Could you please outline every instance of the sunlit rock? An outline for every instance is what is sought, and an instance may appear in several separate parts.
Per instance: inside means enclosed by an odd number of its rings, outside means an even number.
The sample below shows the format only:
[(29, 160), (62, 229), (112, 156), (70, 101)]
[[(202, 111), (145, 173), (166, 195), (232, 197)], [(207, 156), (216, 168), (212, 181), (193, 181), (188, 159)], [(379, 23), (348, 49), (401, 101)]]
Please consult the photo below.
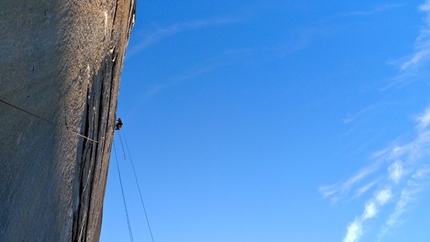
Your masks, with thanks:
[(114, 128), (120, 77), (124, 56), (135, 14), (135, 0), (78, 1), (74, 0), (43, 0), (37, 1), (3, 0), (0, 9), (0, 241), (99, 241), (103, 202)]

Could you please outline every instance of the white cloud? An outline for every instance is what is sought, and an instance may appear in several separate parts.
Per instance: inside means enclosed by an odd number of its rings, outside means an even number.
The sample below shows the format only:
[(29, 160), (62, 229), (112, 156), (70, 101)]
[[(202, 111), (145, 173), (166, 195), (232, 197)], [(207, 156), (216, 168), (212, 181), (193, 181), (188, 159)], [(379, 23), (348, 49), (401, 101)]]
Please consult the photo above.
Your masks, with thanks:
[(401, 161), (397, 161), (392, 164), (392, 165), (388, 167), (389, 175), (390, 179), (394, 181), (396, 183), (398, 183), (401, 178), (403, 174), (403, 167)]
[(417, 170), (411, 177), (408, 181), (406, 186), (401, 192), (400, 197), (396, 204), (394, 211), (389, 217), (386, 223), (386, 230), (391, 227), (397, 224), (401, 216), (406, 210), (409, 203), (415, 199), (417, 199), (417, 194), (423, 190), (426, 187), (428, 178), (430, 177), (430, 169), (426, 166)]
[[(358, 241), (361, 236), (364, 232), (363, 226), (366, 221), (370, 219), (375, 218), (382, 209), (388, 202), (393, 201), (395, 205), (394, 211), (388, 216), (385, 225), (378, 235), (381, 237), (393, 226), (397, 225), (413, 200), (418, 199), (418, 195), (426, 186), (430, 186), (430, 167), (427, 163), (430, 156), (430, 124), (430, 108), (429, 108), (415, 120), (417, 121), (416, 137), (406, 144), (393, 144), (379, 152), (375, 152), (371, 157), (373, 164), (361, 170), (344, 182), (325, 187), (327, 189), (320, 189), (320, 192), (325, 192), (324, 195), (333, 199), (338, 199), (343, 196), (347, 196), (349, 191), (352, 187), (361, 184), (371, 174), (377, 171), (379, 167), (386, 165), (387, 172), (384, 179), (379, 179), (372, 182), (368, 182), (356, 189), (354, 199), (377, 185), (386, 187), (375, 192), (372, 197), (365, 203), (363, 213), (348, 225), (344, 241), (353, 242)], [(401, 191), (399, 195), (395, 196), (392, 191), (396, 188)], [(407, 183), (400, 183), (400, 181), (406, 177)]]
[(430, 175), (430, 168), (426, 167), (423, 167), (412, 175), (412, 178), (418, 180), (422, 180), (427, 179)]
[(412, 67), (416, 68), (418, 64), (423, 61), (427, 57), (430, 52), (426, 50), (419, 50), (421, 51), (417, 51), (412, 57), (402, 64), (401, 65), (400, 70), (403, 71), (404, 71)]
[(337, 186), (338, 186), (336, 183), (335, 185), (327, 186), (320, 187), (319, 189), (318, 189), (320, 193), (322, 193), (324, 198), (328, 197), (335, 194), (337, 190)]
[(430, 1), (426, 1), (425, 3), (420, 6), (419, 7), (420, 10), (423, 11), (430, 11)]
[(358, 240), (363, 233), (363, 223), (368, 220), (376, 217), (379, 211), (382, 207), (384, 205), (392, 198), (392, 193), (390, 187), (379, 191), (374, 194), (373, 198), (367, 201), (364, 207), (364, 210), (361, 216), (357, 218), (349, 225), (347, 229), (347, 233), (343, 241), (349, 241), (353, 242)]
[(400, 199), (399, 200), (396, 204), (394, 212), (390, 215), (386, 223), (389, 227), (393, 226), (396, 225), (401, 214), (403, 214), (407, 204), (411, 201), (412, 197), (411, 191), (408, 189), (404, 189), (401, 193)]
[(370, 202), (369, 202), (365, 205), (365, 209), (362, 220), (366, 220), (375, 217), (377, 213), (377, 209), (376, 204), (372, 201)]
[(417, 127), (420, 129), (424, 129), (427, 128), (430, 123), (430, 107), (428, 107), (425, 111), (425, 112), (418, 116), (417, 119), (418, 123)]
[[(364, 204), (364, 208), (361, 214), (348, 224), (344, 242), (357, 242), (365, 232), (365, 223), (370, 219), (377, 217), (383, 209), (388, 209), (387, 203), (394, 203), (394, 210), (386, 217), (379, 234), (379, 240), (394, 226), (400, 225), (404, 218), (405, 213), (412, 208), (411, 203), (419, 199), (425, 188), (430, 187), (430, 104), (429, 107), (416, 117), (415, 136), (408, 142), (401, 142), (401, 138), (395, 140), (385, 148), (372, 154), (370, 158), (372, 164), (361, 170), (345, 181), (327, 187), (324, 194), (327, 198), (336, 199), (348, 197), (356, 198), (373, 189), (373, 194)], [(398, 82), (392, 85), (404, 84), (418, 68), (430, 64), (430, 0), (428, 0), (418, 8), (425, 13), (424, 25), (420, 32), (415, 44), (415, 51), (408, 57), (397, 63), (400, 71)], [(343, 120), (345, 124), (351, 122), (368, 110), (365, 109)], [(367, 180), (374, 172), (380, 179), (371, 181)], [(351, 195), (347, 192), (356, 186), (355, 193)]]
[(386, 189), (379, 191), (376, 195), (376, 200), (381, 206), (386, 204), (391, 198), (392, 197), (392, 193), (390, 189)]
[(378, 165), (379, 164), (374, 164), (372, 165), (364, 168), (357, 173), (346, 181), (341, 183), (339, 183), (332, 185), (327, 186), (323, 186), (318, 189), (321, 194), (326, 198), (330, 197), (332, 202), (337, 202), (343, 196), (349, 192), (353, 186), (365, 178), (369, 175), (377, 171)]
[(392, 194), (391, 189), (387, 188), (388, 189), (381, 190), (374, 194), (373, 198), (367, 201), (364, 207), (364, 210), (361, 216), (355, 219), (352, 223), (348, 225), (347, 229), (347, 233), (344, 239), (344, 242), (353, 242), (358, 241), (360, 237), (363, 233), (363, 223), (370, 219), (376, 217), (379, 211), (382, 207), (384, 205), (392, 198)]
[(354, 198), (360, 196), (366, 192), (371, 188), (377, 183), (377, 181), (373, 181), (357, 189), (355, 194)]
[(347, 233), (343, 241), (346, 242), (353, 242), (357, 241), (362, 234), (362, 225), (360, 220), (356, 219), (353, 223), (349, 224), (349, 225), (347, 229)]
[(425, 18), (425, 24), (422, 28), (416, 41), (415, 46), (415, 53), (414, 53), (404, 61), (400, 62), (400, 71), (411, 71), (415, 72), (418, 67), (423, 64), (429, 59), (430, 55), (430, 10), (430, 1), (428, 0), (418, 8), (427, 15)]
[(414, 46), (414, 52), (411, 54), (402, 58), (396, 61), (391, 61), (390, 63), (398, 67), (399, 71), (399, 75), (395, 77), (391, 83), (385, 87), (381, 88), (381, 91), (384, 91), (390, 88), (397, 86), (405, 85), (414, 82), (414, 78), (410, 78), (416, 76), (418, 72), (424, 65), (428, 66), (430, 59), (430, 1), (428, 0), (423, 4), (417, 8), (426, 15), (423, 20), (423, 24), (417, 37)]
[(344, 191), (349, 190), (351, 186), (360, 181), (372, 173), (375, 172), (377, 167), (373, 166), (368, 166), (370, 167), (367, 167), (358, 172), (355, 176), (352, 177), (342, 184), (342, 190)]
[(404, 146), (398, 145), (397, 144), (392, 146), (389, 154), (387, 158), (390, 160), (393, 160), (400, 159), (398, 158), (405, 154), (407, 154), (411, 149), (410, 145), (412, 144), (402, 145)]

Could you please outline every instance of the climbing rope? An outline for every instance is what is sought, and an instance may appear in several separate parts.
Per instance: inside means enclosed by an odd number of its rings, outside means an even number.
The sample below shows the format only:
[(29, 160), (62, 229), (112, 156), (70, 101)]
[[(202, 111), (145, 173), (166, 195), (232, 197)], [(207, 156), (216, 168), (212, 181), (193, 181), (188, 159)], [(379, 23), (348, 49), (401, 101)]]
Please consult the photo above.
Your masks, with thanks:
[(115, 155), (116, 160), (117, 168), (120, 184), (122, 194), (123, 202), (125, 210), (128, 227), (129, 232), (130, 240), (132, 242), (134, 241), (131, 226), (128, 212), (127, 207), (124, 191), (122, 181), (117, 155), (115, 144), (115, 142), (113, 142)]
[[(21, 108), (17, 106), (7, 102), (3, 100), (0, 100), (0, 102), (9, 106), (25, 113), (36, 118), (44, 121), (50, 124), (55, 126), (59, 126), (59, 124), (57, 124), (49, 120), (35, 114)], [(88, 140), (94, 142), (94, 143), (98, 143), (99, 142), (95, 140), (85, 136), (77, 132), (70, 130), (69, 129), (67, 125), (65, 127), (67, 132), (71, 133)]]
[[(135, 169), (130, 150), (128, 144), (124, 129), (125, 128), (121, 129), (124, 131), (120, 132), (120, 140), (122, 144), (122, 137), (121, 133), (124, 133), (124, 138), (126, 145), (128, 153), (132, 167), (134, 176), (138, 189), (142, 206), (144, 211), (144, 213), (148, 227), (149, 231), (151, 236), (152, 242), (154, 242), (154, 239), (148, 216), (147, 214), (146, 207), (144, 203), (143, 198), (141, 191), (141, 190), (137, 177)], [(125, 155), (124, 156), (125, 158)]]
[(46, 119), (35, 114), (29, 112), (21, 108), (7, 102), (2, 100), (0, 100), (0, 102), (1, 102), (16, 109), (28, 114), (32, 116), (47, 122), (51, 124), (55, 125), (54, 123), (49, 120)]
[(121, 131), (119, 136), (122, 149), (124, 157), (124, 161), (126, 161), (126, 155), (123, 143), (121, 133)]

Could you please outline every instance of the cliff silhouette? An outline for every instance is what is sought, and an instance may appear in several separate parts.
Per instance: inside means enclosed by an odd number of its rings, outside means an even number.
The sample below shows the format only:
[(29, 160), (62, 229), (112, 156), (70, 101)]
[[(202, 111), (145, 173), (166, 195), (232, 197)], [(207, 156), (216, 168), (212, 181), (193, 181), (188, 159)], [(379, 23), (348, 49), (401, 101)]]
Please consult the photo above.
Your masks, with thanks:
[(3, 0), (0, 9), (0, 241), (98, 241), (100, 236), (103, 204), (116, 115), (120, 76), (126, 49), (135, 18), (135, 0), (43, 0), (37, 1)]

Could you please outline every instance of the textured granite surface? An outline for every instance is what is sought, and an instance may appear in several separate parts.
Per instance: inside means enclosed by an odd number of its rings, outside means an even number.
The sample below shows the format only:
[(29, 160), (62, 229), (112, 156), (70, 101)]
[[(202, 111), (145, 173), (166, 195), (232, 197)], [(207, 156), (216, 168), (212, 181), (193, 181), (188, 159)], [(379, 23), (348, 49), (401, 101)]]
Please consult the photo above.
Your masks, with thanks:
[(0, 241), (99, 241), (103, 203), (113, 135), (120, 76), (125, 51), (135, 16), (135, 0), (44, 0), (38, 1), (4, 0), (0, 9)]

